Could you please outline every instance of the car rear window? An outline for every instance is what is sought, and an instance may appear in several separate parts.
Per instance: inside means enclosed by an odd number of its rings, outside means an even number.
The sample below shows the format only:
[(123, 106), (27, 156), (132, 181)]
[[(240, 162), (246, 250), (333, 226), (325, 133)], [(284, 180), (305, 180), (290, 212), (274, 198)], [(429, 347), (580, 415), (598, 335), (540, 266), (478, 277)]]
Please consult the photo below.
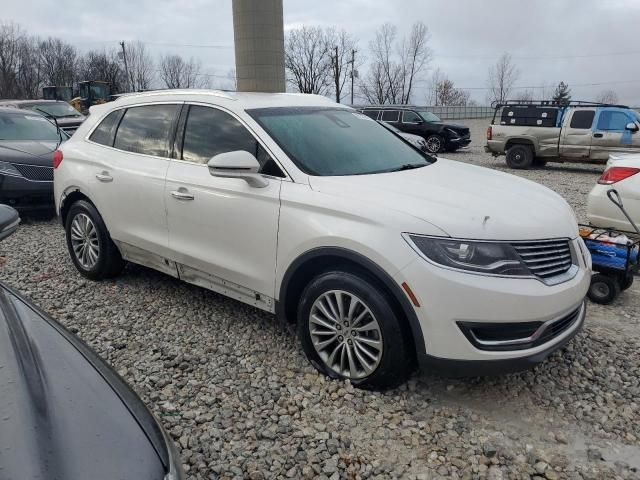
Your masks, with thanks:
[(570, 128), (583, 129), (590, 129), (592, 125), (595, 114), (595, 110), (578, 110), (574, 111), (570, 124)]
[(116, 133), (114, 147), (122, 150), (141, 154), (164, 157), (168, 157), (168, 151), (169, 139), (173, 124), (177, 114), (179, 106), (174, 104), (160, 104), (135, 107), (127, 109)]
[(123, 110), (116, 110), (107, 115), (94, 130), (89, 138), (93, 142), (103, 145), (109, 146), (113, 146), (114, 136), (115, 129), (122, 114)]

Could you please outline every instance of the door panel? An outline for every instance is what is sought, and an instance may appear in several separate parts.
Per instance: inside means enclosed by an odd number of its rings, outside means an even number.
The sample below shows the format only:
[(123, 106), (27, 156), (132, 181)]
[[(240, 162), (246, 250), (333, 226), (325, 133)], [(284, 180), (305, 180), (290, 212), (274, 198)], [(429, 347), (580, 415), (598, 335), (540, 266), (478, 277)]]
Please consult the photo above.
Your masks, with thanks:
[(598, 113), (593, 134), (591, 154), (591, 159), (607, 160), (610, 153), (631, 153), (640, 149), (640, 137), (637, 132), (633, 132), (626, 130), (627, 123), (636, 123), (634, 118), (631, 117), (625, 110), (616, 108), (602, 108)]
[[(255, 188), (248, 185), (246, 181), (239, 179), (214, 177), (210, 175), (206, 165), (176, 160), (169, 165), (165, 194), (167, 205), (169, 240), (172, 258), (177, 262), (270, 297), (274, 296), (274, 279), (280, 199), (281, 179), (270, 179), (267, 188)], [(191, 195), (193, 199), (183, 200), (175, 197), (171, 192), (179, 192)]]
[(96, 162), (90, 166), (89, 176), (92, 182), (91, 193), (113, 239), (122, 243), (163, 256), (168, 253), (168, 233), (164, 192), (166, 175), (169, 164), (169, 146), (180, 104), (153, 104), (128, 107), (118, 124), (113, 138), (109, 134), (92, 136), (91, 140), (97, 143), (102, 141), (104, 146), (92, 145)]
[(559, 150), (561, 156), (572, 158), (589, 158), (593, 135), (592, 126), (594, 122), (595, 113), (595, 109), (573, 109), (568, 113), (568, 117), (564, 121), (564, 126), (562, 130)]

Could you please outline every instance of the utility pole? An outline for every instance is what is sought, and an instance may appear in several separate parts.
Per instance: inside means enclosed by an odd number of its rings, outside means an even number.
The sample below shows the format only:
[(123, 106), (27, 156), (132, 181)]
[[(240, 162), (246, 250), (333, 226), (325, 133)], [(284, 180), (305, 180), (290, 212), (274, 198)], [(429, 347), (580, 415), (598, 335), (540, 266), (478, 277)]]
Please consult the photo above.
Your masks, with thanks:
[(351, 63), (351, 104), (353, 107), (354, 101), (354, 81), (355, 73), (354, 75), (355, 61), (355, 56), (356, 50), (352, 48), (352, 55), (350, 63)]
[(338, 47), (336, 44), (335, 48), (334, 69), (334, 81), (336, 89), (336, 103), (340, 103), (341, 92), (340, 91), (340, 66), (338, 63)]
[(125, 74), (127, 79), (128, 91), (131, 92), (133, 88), (132, 89), (131, 79), (129, 73), (128, 65), (127, 60), (126, 54), (125, 45), (124, 41), (121, 41), (120, 44), (122, 51), (123, 58), (125, 69)]

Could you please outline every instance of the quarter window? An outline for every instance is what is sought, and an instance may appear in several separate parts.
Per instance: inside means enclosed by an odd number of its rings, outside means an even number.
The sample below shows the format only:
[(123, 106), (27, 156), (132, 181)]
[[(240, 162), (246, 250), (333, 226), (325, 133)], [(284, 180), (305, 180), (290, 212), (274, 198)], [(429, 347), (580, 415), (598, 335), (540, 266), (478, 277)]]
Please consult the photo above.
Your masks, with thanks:
[(597, 125), (597, 130), (608, 130), (621, 131), (625, 130), (627, 124), (633, 121), (624, 113), (619, 111), (609, 110), (604, 110), (600, 112), (600, 113)]
[(114, 139), (114, 132), (123, 110), (116, 110), (107, 115), (91, 134), (90, 140), (101, 145), (112, 146)]
[(181, 159), (196, 163), (207, 163), (213, 156), (223, 153), (242, 150), (252, 153), (257, 159), (261, 166), (261, 172), (273, 176), (284, 177), (278, 166), (255, 138), (236, 118), (225, 112), (214, 108), (198, 106), (190, 106), (186, 122)]
[(403, 123), (418, 123), (422, 122), (422, 118), (416, 113), (412, 111), (403, 111)]
[(570, 128), (583, 129), (590, 129), (592, 125), (595, 114), (595, 110), (577, 110), (573, 112), (570, 124)]
[(164, 157), (168, 157), (168, 151), (169, 139), (174, 121), (178, 111), (179, 105), (159, 104), (128, 108), (116, 132), (114, 147), (128, 152)]
[(387, 122), (398, 122), (399, 120), (400, 112), (398, 111), (387, 110), (383, 110), (381, 120)]

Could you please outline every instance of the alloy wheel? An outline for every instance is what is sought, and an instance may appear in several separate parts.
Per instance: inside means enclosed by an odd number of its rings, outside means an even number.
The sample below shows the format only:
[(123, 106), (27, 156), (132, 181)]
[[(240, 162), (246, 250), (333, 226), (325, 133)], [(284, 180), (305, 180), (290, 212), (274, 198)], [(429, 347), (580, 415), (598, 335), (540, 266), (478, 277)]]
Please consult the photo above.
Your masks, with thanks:
[(379, 323), (367, 305), (358, 297), (348, 292), (341, 290), (333, 290), (324, 293), (316, 299), (311, 308), (308, 325), (313, 347), (327, 367), (339, 375), (351, 379), (362, 379), (372, 374), (379, 365), (383, 352), (383, 340)]
[(441, 148), (441, 142), (439, 138), (434, 136), (431, 137), (427, 139), (427, 146), (428, 150), (432, 153), (436, 153), (440, 152)]
[(97, 230), (93, 222), (89, 216), (83, 213), (79, 213), (73, 218), (70, 235), (72, 248), (76, 258), (82, 267), (88, 270), (92, 269), (98, 261), (100, 250)]

